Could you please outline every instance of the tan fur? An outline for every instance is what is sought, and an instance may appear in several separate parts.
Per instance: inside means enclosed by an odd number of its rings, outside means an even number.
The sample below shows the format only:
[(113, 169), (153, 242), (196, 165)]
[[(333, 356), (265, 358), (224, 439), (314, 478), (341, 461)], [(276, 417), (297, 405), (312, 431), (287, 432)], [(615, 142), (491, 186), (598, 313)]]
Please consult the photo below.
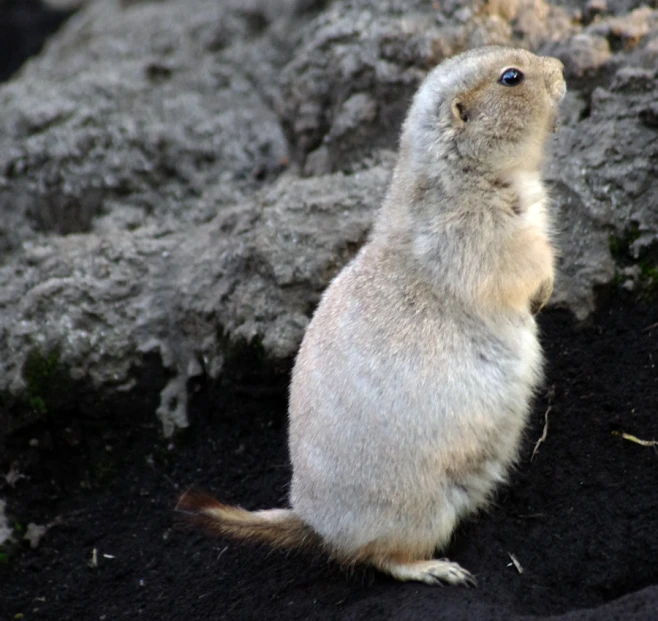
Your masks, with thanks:
[(176, 510), (185, 515), (196, 525), (212, 534), (267, 543), (276, 547), (287, 548), (301, 548), (305, 547), (316, 548), (321, 545), (321, 540), (312, 530), (289, 509), (278, 509), (250, 512), (239, 507), (226, 505), (206, 494), (195, 492), (185, 492), (177, 503)]
[[(517, 457), (520, 440), (534, 390), (541, 378), (542, 360), (533, 313), (544, 305), (552, 291), (554, 257), (540, 172), (545, 139), (554, 126), (564, 87), (561, 62), (514, 49), (484, 47), (450, 59), (431, 72), (416, 94), (402, 131), (399, 157), (391, 185), (368, 242), (328, 288), (310, 324), (297, 357), (291, 384), (289, 445), (293, 467), (290, 511), (269, 522), (223, 506), (200, 513), (216, 522), (216, 532), (288, 544), (317, 538), (332, 555), (346, 562), (368, 563), (400, 580), (471, 584), (473, 577), (455, 563), (431, 558), (436, 549), (444, 548), (461, 518), (485, 506)], [(514, 66), (525, 74), (523, 83), (509, 88), (498, 81), (503, 70)]]

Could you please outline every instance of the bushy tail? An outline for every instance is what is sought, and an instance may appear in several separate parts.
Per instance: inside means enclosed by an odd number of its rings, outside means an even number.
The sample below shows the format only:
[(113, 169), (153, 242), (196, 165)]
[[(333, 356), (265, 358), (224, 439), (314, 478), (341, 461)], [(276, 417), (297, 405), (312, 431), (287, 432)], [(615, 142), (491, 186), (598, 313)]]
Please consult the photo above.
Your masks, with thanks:
[(194, 491), (188, 491), (182, 495), (175, 509), (184, 514), (189, 521), (209, 533), (240, 539), (266, 543), (275, 547), (288, 548), (319, 548), (322, 544), (320, 537), (290, 509), (275, 509), (250, 512), (239, 507), (226, 505), (207, 494)]

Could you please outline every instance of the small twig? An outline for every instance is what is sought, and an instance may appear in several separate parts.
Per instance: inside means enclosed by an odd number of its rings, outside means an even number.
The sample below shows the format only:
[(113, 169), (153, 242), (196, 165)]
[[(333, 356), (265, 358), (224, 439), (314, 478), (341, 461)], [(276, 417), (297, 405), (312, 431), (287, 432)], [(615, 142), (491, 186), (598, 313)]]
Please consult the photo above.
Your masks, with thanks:
[(644, 328), (642, 331), (645, 332), (651, 331), (653, 329), (658, 327), (658, 322), (653, 324), (652, 324)]
[(542, 434), (535, 446), (531, 457), (530, 461), (532, 461), (538, 451), (539, 447), (545, 440), (547, 436), (548, 428), (548, 415), (551, 410), (551, 406), (549, 406), (546, 411), (544, 416), (545, 422)]
[(519, 574), (523, 574), (524, 570), (520, 563), (514, 554), (508, 552), (508, 556), (509, 556), (512, 562), (509, 566), (513, 563), (514, 566), (517, 570)]
[(612, 435), (620, 436), (624, 439), (637, 444), (648, 447), (653, 446), (658, 446), (658, 441), (654, 440), (643, 440), (633, 435), (626, 433), (618, 431), (612, 431)]
[(229, 546), (227, 544), (220, 552), (216, 559), (216, 561), (218, 561), (224, 553), (228, 550)]

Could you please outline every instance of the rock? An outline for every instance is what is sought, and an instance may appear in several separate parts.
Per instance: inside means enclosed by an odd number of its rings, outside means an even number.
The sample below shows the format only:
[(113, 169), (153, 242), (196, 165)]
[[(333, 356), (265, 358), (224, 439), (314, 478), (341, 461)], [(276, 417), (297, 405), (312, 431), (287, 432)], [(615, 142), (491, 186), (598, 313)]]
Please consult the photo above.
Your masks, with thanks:
[(643, 5), (627, 14), (602, 21), (594, 24), (590, 29), (592, 33), (607, 37), (613, 48), (629, 50), (638, 45), (642, 39), (648, 35), (658, 24), (658, 16), (655, 10)]
[(27, 526), (26, 531), (24, 534), (23, 539), (29, 542), (31, 548), (33, 549), (37, 548), (41, 540), (46, 533), (48, 529), (46, 526), (36, 524), (31, 522)]
[[(191, 15), (183, 6), (170, 6), (171, 25), (150, 28), (146, 25), (162, 18), (162, 5), (148, 3), (118, 12), (100, 1), (74, 19), (54, 50), (22, 80), (11, 82), (0, 93), (0, 103), (7, 110), (0, 139), (0, 208), (12, 216), (0, 225), (0, 251), (6, 251), (38, 232), (63, 234), (91, 232), (97, 220), (107, 228), (107, 215), (119, 212), (112, 225), (129, 229), (154, 223), (173, 230), (185, 223), (211, 220), (219, 204), (231, 204), (254, 191), (265, 180), (279, 171), (288, 149), (277, 119), (245, 74), (214, 64), (206, 49), (219, 21), (218, 8), (209, 2)], [(76, 51), (78, 39), (90, 41), (82, 58)], [(103, 23), (102, 32), (94, 33), (95, 25)], [(212, 197), (204, 191), (212, 184)], [(152, 30), (152, 41), (143, 36)], [(197, 57), (207, 59), (200, 67)]]
[(656, 70), (625, 67), (617, 72), (608, 88), (598, 87), (592, 95), (590, 115), (579, 123), (578, 130), (569, 134), (565, 149), (577, 174), (564, 173), (563, 177), (569, 177), (580, 196), (585, 197), (592, 212), (612, 232), (621, 238), (633, 235), (629, 250), (633, 259), (644, 257), (658, 250), (658, 222), (656, 210), (658, 203), (658, 135), (655, 128), (646, 125), (658, 93), (658, 74)]
[(0, 545), (5, 544), (6, 542), (11, 540), (13, 534), (13, 530), (9, 524), (7, 517), (5, 513), (6, 503), (4, 500), (0, 499)]
[(622, 268), (621, 270), (621, 274), (623, 278), (622, 287), (628, 291), (634, 291), (641, 279), (642, 275), (642, 271), (639, 265), (631, 265), (633, 266)]
[(565, 65), (565, 76), (568, 80), (581, 79), (585, 76), (595, 74), (611, 59), (612, 55), (607, 38), (587, 33), (581, 33), (573, 37), (565, 43), (556, 46), (553, 52)]
[[(303, 167), (310, 152), (323, 148), (327, 162), (321, 169), (350, 171), (362, 167), (363, 159), (382, 147), (389, 148), (394, 145), (410, 98), (427, 70), (446, 56), (462, 49), (464, 44), (457, 41), (462, 26), (449, 25), (442, 27), (437, 20), (437, 11), (421, 7), (422, 3), (411, 3), (407, 10), (401, 11), (394, 2), (366, 2), (355, 4), (342, 0), (333, 4), (308, 25), (303, 41), (282, 72), (277, 109), (290, 141), (293, 160)], [(317, 164), (310, 164), (309, 172), (316, 170)]]
[(615, 280), (615, 258), (625, 263), (656, 260), (658, 212), (656, 163), (658, 11), (641, 7), (629, 13), (610, 1), (605, 10), (590, 2), (591, 21), (579, 22), (579, 10), (538, 0), (506, 2), (347, 1), (253, 0), (218, 4), (213, 0), (197, 0), (193, 12), (186, 1), (142, 2), (88, 0), (41, 56), (31, 61), (19, 77), (0, 88), (0, 257), (0, 406), (8, 410), (0, 434), (65, 406), (93, 414), (94, 400), (74, 401), (81, 385), (100, 400), (139, 392), (138, 371), (151, 359), (158, 359), (160, 400), (157, 410), (167, 437), (186, 424), (189, 380), (230, 373), (237, 352), (247, 347), (269, 361), (290, 360), (325, 286), (363, 244), (394, 164), (399, 127), (414, 90), (427, 71), (443, 58), (476, 44), (511, 43), (563, 58), (570, 86), (547, 172), (555, 203), (557, 232), (562, 250), (552, 305), (565, 306), (582, 319), (595, 309), (598, 293)]
[(131, 370), (146, 353), (157, 353), (172, 378), (162, 392), (158, 412), (166, 435), (186, 425), (187, 379), (199, 375), (199, 366), (211, 376), (218, 377), (227, 348), (260, 340), (267, 354), (281, 359), (292, 355), (299, 343), (310, 314), (326, 284), (365, 241), (372, 214), (386, 187), (389, 167), (379, 167), (348, 177), (340, 173), (312, 180), (283, 178), (250, 202), (222, 210), (211, 222), (190, 226), (180, 232), (143, 227), (134, 232), (115, 230), (97, 234), (57, 236), (37, 244), (26, 241), (11, 263), (0, 268), (0, 306), (15, 311), (0, 318), (0, 335), (12, 356), (2, 358), (0, 375), (7, 380), (4, 386), (16, 399), (23, 395), (38, 397), (25, 368), (30, 355), (47, 356), (56, 351), (58, 366), (67, 369), (71, 379), (88, 379), (96, 390), (120, 390), (131, 382)]
[(584, 8), (582, 17), (584, 23), (588, 24), (592, 22), (596, 17), (606, 14), (608, 12), (608, 8), (606, 0), (589, 0), (586, 4)]

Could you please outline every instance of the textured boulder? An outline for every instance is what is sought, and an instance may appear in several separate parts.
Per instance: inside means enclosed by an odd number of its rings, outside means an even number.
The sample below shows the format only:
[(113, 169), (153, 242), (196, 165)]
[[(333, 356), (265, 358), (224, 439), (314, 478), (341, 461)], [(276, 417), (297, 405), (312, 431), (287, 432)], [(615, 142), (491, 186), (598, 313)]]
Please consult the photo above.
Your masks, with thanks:
[(135, 390), (135, 371), (149, 354), (157, 355), (165, 372), (158, 411), (166, 435), (187, 424), (187, 380), (202, 375), (215, 379), (230, 366), (231, 353), (239, 344), (261, 349), (270, 360), (292, 357), (323, 288), (364, 242), (393, 165), (398, 130), (411, 95), (426, 72), (444, 57), (479, 44), (515, 44), (563, 58), (570, 87), (547, 173), (555, 202), (556, 224), (562, 252), (553, 304), (568, 307), (582, 319), (594, 309), (598, 292), (615, 281), (615, 259), (625, 268), (636, 262), (635, 281), (649, 281), (656, 270), (658, 206), (658, 10), (623, 3), (585, 3), (578, 9), (537, 0), (482, 2), (361, 1), (307, 2), (296, 0), (233, 2), (197, 1), (192, 12), (187, 1), (129, 2), (89, 0), (41, 54), (0, 91), (0, 404), (5, 407), (4, 431), (55, 407), (43, 389), (43, 375), (57, 368), (57, 381), (83, 384), (104, 397)]

